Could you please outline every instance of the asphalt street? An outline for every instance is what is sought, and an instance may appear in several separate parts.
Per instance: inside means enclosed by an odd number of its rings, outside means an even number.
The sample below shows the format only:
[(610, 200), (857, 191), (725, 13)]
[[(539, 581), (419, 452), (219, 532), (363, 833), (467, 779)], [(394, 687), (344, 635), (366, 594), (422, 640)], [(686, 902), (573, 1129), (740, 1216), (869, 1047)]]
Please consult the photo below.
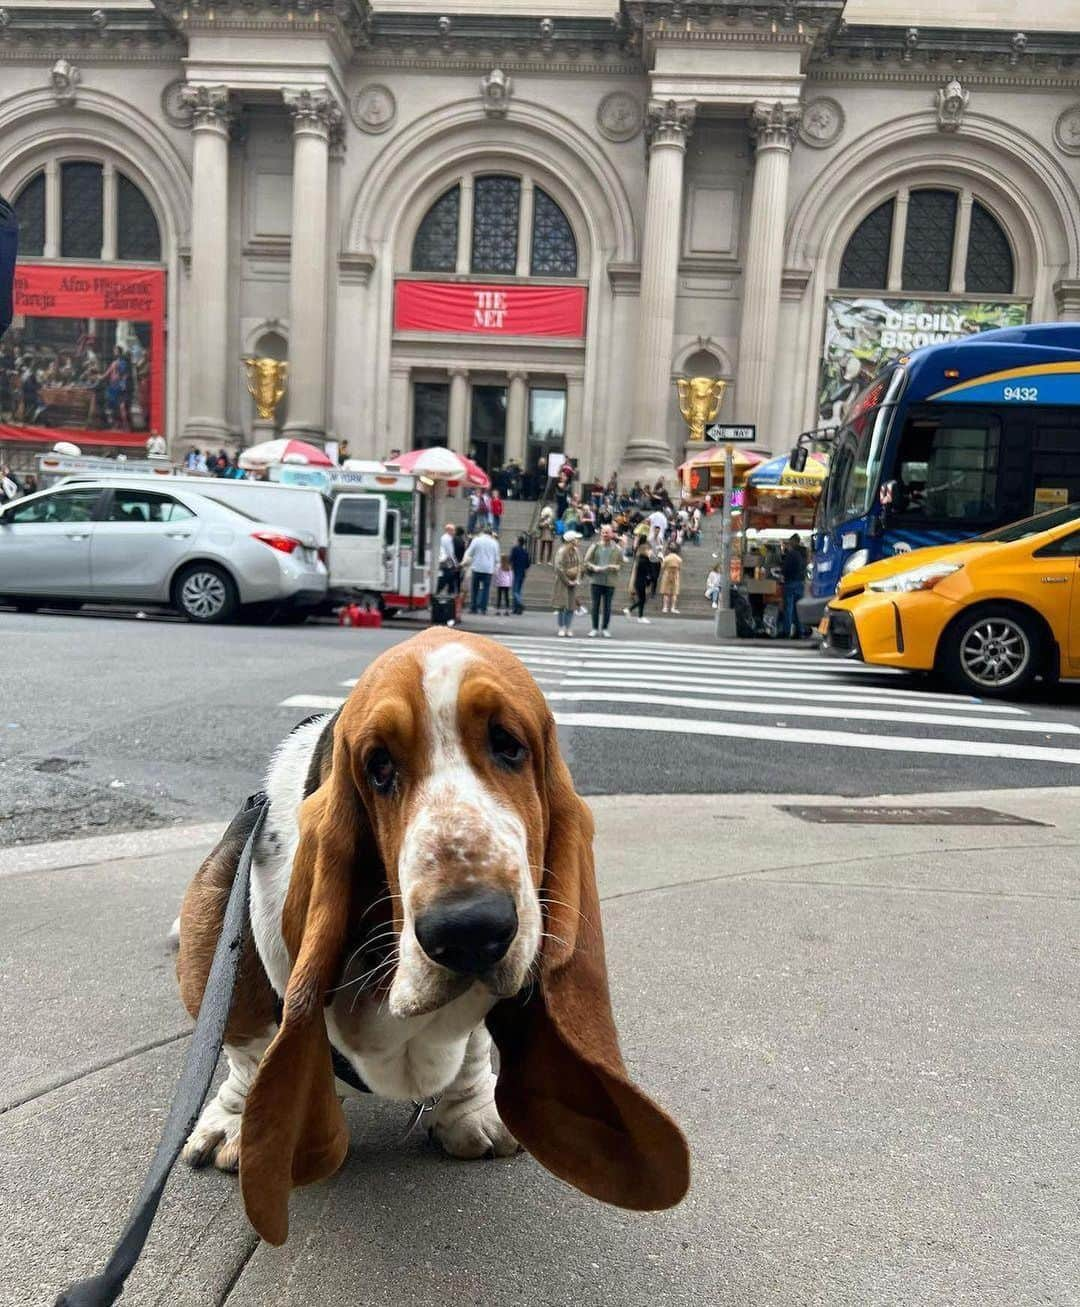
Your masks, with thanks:
[[(1066, 685), (1017, 702), (982, 702), (950, 694), (924, 679), (827, 660), (807, 648), (782, 642), (715, 644), (708, 622), (675, 620), (642, 628), (616, 615), (612, 641), (589, 640), (582, 624), (572, 642), (553, 638), (549, 613), (516, 618), (472, 618), (469, 627), (503, 640), (520, 653), (548, 695), (577, 787), (583, 794), (784, 792), (852, 796), (954, 789), (1071, 785), (1080, 780), (1080, 690)], [(297, 720), (338, 703), (371, 658), (418, 627), (398, 622), (373, 632), (320, 623), (296, 628), (255, 625), (203, 628), (170, 618), (84, 612), (76, 615), (0, 613), (0, 641), (8, 674), (0, 730), (0, 846), (227, 817), (259, 782), (272, 750)]]

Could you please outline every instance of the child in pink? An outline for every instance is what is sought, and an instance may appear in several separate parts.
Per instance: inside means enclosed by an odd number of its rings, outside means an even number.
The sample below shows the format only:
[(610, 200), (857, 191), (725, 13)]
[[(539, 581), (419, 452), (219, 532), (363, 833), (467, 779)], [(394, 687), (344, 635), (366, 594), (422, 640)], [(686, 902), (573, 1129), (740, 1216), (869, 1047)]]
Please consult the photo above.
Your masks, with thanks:
[(508, 556), (504, 554), (500, 560), (500, 565), (496, 570), (494, 577), (494, 582), (497, 589), (496, 614), (510, 615), (511, 607), (511, 589), (513, 581), (513, 576)]

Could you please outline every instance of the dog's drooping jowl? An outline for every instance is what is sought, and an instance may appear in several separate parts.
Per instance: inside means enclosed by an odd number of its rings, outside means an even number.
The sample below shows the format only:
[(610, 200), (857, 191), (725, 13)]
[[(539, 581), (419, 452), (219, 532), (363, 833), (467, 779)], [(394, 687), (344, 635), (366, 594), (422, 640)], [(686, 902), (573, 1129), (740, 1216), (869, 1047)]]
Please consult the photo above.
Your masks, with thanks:
[[(666, 1208), (681, 1200), (690, 1182), (687, 1146), (676, 1124), (630, 1081), (620, 1055), (610, 1006), (592, 850), (592, 820), (558, 751), (555, 724), (540, 691), (517, 657), (488, 639), (435, 628), (386, 651), (370, 665), (339, 712), (307, 722), (288, 737), (272, 761), (266, 787), (270, 805), (252, 864), (249, 930), (224, 1044), (230, 1074), (200, 1117), (184, 1152), (189, 1162), (239, 1170), (245, 1209), (258, 1234), (275, 1244), (287, 1238), (289, 1190), (328, 1177), (343, 1163), (348, 1143), (332, 1049), (375, 1094), (409, 1102), (439, 1095), (432, 1132), (448, 1153), (465, 1158), (514, 1153), (519, 1143), (553, 1173), (596, 1199), (639, 1210)], [(197, 1014), (237, 863), (255, 817), (239, 813), (191, 882), (181, 911), (178, 974), (183, 1001)]]

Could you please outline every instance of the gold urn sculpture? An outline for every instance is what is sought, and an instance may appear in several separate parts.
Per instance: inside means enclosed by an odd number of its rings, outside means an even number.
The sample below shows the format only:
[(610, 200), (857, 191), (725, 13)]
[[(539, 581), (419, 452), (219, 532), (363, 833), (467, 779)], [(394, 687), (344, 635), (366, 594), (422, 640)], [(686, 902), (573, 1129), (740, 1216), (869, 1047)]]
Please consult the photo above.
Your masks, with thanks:
[(242, 359), (246, 372), (247, 390), (256, 404), (258, 419), (262, 421), (273, 421), (277, 406), (286, 393), (287, 363), (267, 357), (246, 356)]
[(726, 387), (726, 381), (706, 377), (678, 378), (676, 384), (678, 390), (680, 411), (689, 428), (691, 441), (704, 441), (706, 427), (716, 419)]

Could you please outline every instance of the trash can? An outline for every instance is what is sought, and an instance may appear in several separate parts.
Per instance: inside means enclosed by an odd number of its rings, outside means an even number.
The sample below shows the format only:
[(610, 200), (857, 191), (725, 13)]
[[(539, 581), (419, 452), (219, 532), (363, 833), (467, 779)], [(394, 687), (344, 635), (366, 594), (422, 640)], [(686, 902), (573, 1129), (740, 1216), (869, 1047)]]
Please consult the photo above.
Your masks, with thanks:
[(455, 595), (432, 595), (430, 601), (431, 625), (446, 625), (454, 622), (456, 617)]

